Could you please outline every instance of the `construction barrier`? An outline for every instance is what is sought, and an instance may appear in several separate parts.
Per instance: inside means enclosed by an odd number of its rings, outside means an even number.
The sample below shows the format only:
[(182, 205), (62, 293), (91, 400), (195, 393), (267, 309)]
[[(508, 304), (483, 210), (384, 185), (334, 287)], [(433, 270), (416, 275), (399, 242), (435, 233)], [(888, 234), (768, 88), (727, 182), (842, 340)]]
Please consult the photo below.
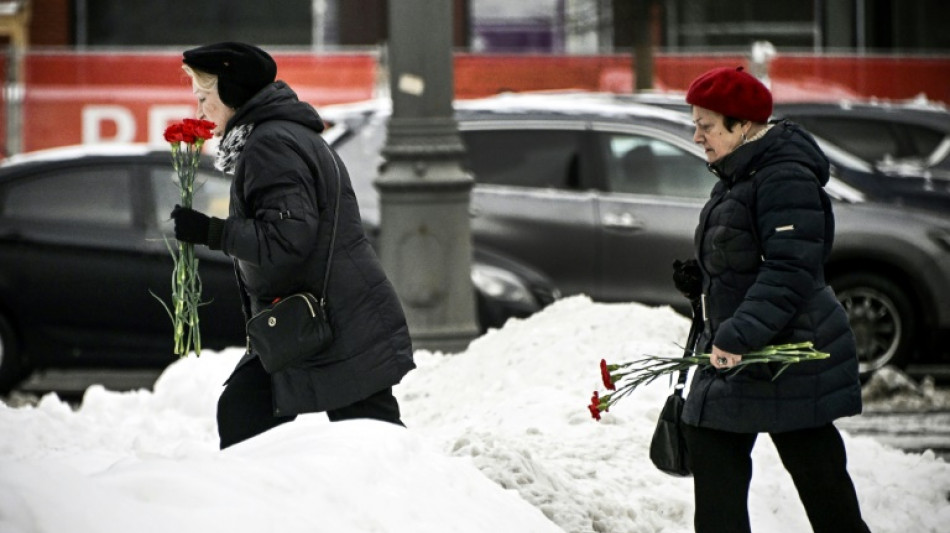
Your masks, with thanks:
[[(20, 146), (26, 151), (73, 144), (119, 142), (160, 142), (167, 123), (194, 114), (194, 99), (188, 79), (181, 70), (180, 52), (29, 52), (24, 59), (25, 78), (22, 85)], [(790, 100), (858, 98), (907, 99), (921, 96), (950, 105), (950, 58), (780, 55), (770, 63), (768, 75), (776, 100)], [(576, 90), (631, 92), (635, 86), (631, 55), (578, 56), (494, 55), (457, 54), (454, 66), (455, 95), (459, 98), (481, 97), (507, 91)], [(384, 82), (375, 53), (316, 54), (303, 52), (273, 54), (278, 64), (278, 77), (288, 82), (301, 98), (317, 106), (370, 99)], [(732, 65), (751, 67), (745, 54), (700, 56), (660, 55), (654, 58), (653, 88), (658, 91), (683, 91), (697, 74), (715, 66)], [(0, 122), (2, 138), (6, 140), (8, 120)]]

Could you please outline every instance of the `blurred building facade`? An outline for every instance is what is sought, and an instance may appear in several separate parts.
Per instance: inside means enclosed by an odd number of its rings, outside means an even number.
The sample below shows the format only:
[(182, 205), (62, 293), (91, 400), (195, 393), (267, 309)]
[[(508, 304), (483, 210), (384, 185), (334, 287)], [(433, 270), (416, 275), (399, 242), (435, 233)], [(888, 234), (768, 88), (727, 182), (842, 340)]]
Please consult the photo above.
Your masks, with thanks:
[[(623, 0), (431, 0), (452, 3), (453, 82), (455, 98), (473, 98), (510, 91), (585, 90), (627, 93), (634, 91), (683, 91), (697, 74), (715, 66), (742, 65), (769, 81), (777, 101), (847, 99), (925, 100), (950, 105), (950, 33), (940, 28), (950, 4), (943, 0)], [(28, 26), (0, 34), (0, 70), (4, 75), (0, 103), (0, 159), (9, 154), (63, 145), (114, 142), (161, 142), (167, 119), (193, 113), (194, 99), (179, 68), (182, 48), (222, 40), (245, 40), (265, 46), (277, 58), (281, 77), (293, 86), (301, 98), (318, 106), (377, 97), (387, 86), (387, 9), (401, 0), (285, 0), (269, 4), (248, 0), (136, 0), (0, 0), (0, 17), (7, 15), (10, 23)]]
[[(913, 54), (950, 53), (950, 33), (944, 30), (950, 7), (946, 0), (787, 0), (780, 2), (756, 0), (477, 0), (449, 0), (455, 3), (454, 40), (456, 48), (470, 52), (591, 54), (620, 52), (632, 48), (638, 39), (647, 40), (659, 50), (666, 52), (746, 48), (756, 41), (768, 41), (781, 50)], [(177, 46), (221, 40), (241, 40), (274, 46), (316, 47), (373, 46), (386, 40), (386, 11), (389, 5), (398, 6), (398, 0), (282, 0), (274, 4), (257, 0), (136, 0), (31, 0), (34, 16), (30, 23), (30, 45), (80, 47)], [(646, 13), (650, 24), (638, 26), (639, 13)], [(637, 27), (647, 27), (648, 36), (637, 35)]]

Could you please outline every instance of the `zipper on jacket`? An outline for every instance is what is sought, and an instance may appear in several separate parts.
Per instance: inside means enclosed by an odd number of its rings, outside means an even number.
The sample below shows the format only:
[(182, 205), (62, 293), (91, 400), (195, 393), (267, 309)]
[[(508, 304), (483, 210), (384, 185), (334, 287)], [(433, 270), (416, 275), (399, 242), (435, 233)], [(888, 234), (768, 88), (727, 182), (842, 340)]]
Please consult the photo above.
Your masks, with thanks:
[[(306, 292), (304, 293), (298, 293), (290, 296), (281, 300), (282, 301), (295, 297), (300, 298), (304, 298), (310, 312), (312, 318), (316, 316), (316, 314), (311, 299), (319, 301), (316, 297), (310, 293)], [(259, 317), (260, 315), (269, 311), (273, 308), (269, 307), (260, 311), (252, 316), (248, 322), (252, 321)]]

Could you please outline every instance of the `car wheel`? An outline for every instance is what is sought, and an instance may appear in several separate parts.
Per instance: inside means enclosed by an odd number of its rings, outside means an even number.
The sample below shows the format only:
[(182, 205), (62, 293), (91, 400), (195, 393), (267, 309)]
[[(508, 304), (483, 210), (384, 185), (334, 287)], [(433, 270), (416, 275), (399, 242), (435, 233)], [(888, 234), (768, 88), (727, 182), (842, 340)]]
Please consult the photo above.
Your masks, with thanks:
[(21, 376), (21, 367), (17, 350), (16, 340), (13, 329), (9, 322), (0, 314), (0, 393), (5, 393), (12, 389), (17, 383)]
[(860, 373), (864, 378), (886, 365), (892, 365), (902, 368), (906, 366), (914, 349), (914, 333), (916, 325), (916, 313), (906, 292), (894, 283), (879, 275), (867, 273), (842, 275), (831, 282), (836, 292), (838, 300), (845, 309), (855, 336)]

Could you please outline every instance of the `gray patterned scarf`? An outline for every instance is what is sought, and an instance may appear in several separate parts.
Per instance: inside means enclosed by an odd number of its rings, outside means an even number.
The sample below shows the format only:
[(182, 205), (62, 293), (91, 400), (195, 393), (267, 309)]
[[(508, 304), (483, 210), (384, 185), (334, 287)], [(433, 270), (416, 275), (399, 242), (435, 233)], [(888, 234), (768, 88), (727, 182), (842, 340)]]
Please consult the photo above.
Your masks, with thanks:
[(214, 165), (216, 169), (220, 170), (230, 175), (234, 175), (237, 160), (255, 124), (248, 123), (232, 128), (219, 144)]

